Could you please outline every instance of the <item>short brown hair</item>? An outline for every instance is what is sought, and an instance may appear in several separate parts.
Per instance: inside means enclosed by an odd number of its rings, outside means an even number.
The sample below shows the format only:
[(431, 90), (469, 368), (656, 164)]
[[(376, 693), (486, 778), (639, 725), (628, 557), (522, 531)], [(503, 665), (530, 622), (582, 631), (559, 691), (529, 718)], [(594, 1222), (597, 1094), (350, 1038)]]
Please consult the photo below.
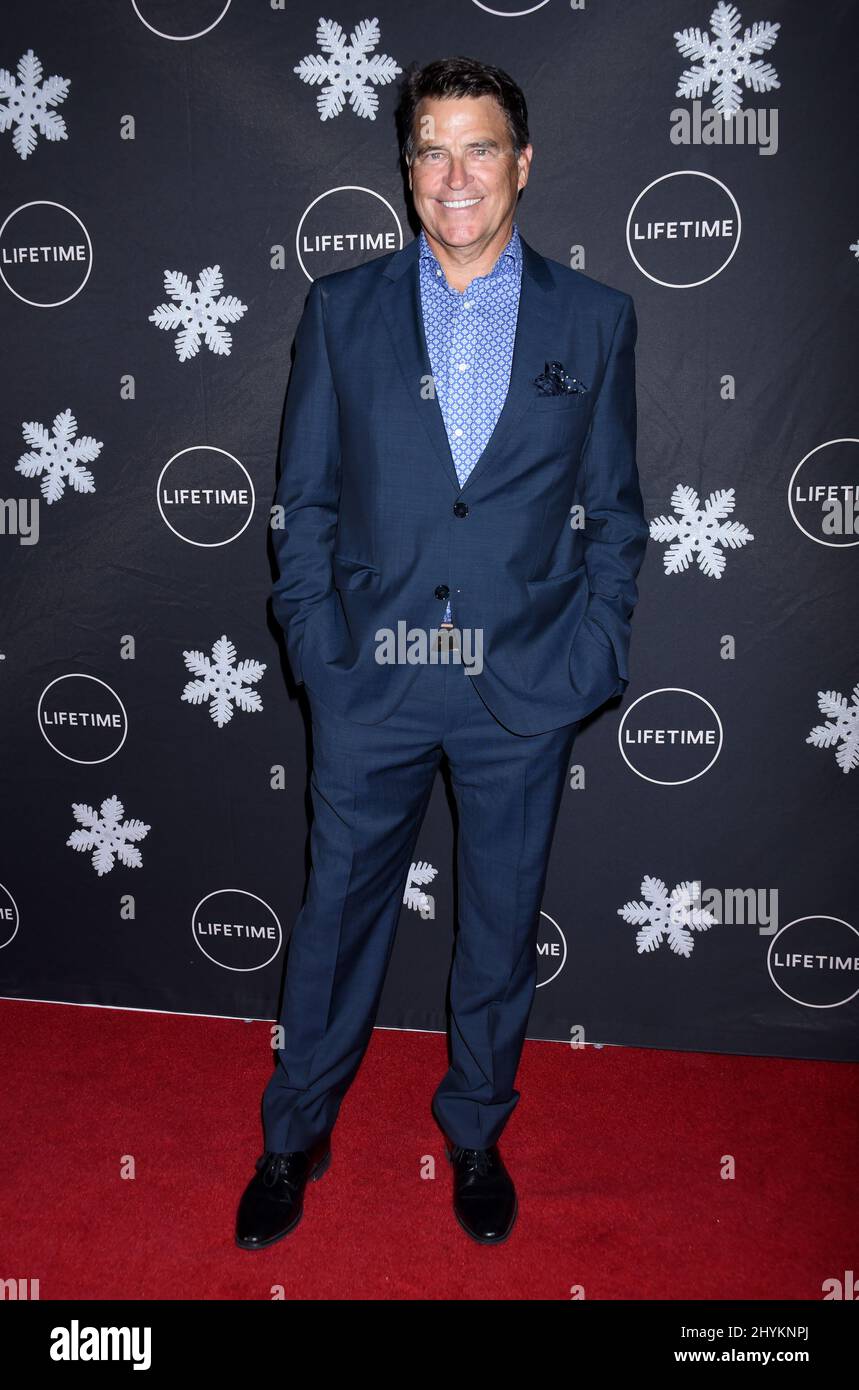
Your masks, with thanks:
[(505, 71), (468, 57), (459, 56), (431, 61), (423, 67), (413, 64), (408, 68), (402, 81), (397, 116), (400, 147), (403, 159), (408, 166), (414, 155), (415, 144), (413, 127), (417, 106), (423, 98), (445, 99), (489, 95), (497, 100), (506, 118), (515, 156), (530, 142), (526, 99), (522, 90)]

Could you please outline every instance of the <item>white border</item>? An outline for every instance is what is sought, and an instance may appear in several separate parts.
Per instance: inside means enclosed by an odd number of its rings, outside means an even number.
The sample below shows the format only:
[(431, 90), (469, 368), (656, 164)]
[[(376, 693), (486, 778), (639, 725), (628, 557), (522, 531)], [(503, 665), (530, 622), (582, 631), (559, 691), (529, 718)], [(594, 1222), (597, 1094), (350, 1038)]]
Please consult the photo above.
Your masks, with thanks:
[(20, 300), (34, 307), (57, 307), (68, 302), (80, 294), (87, 282), (92, 270), (94, 255), (90, 235), (81, 218), (68, 207), (54, 200), (41, 199), (43, 200), (32, 200), (19, 206), (11, 211), (0, 226), (0, 238), (11, 219), (27, 208), (37, 206), (52, 206), (60, 208), (79, 223), (89, 248), (89, 263), (84, 277), (77, 289), (64, 299), (47, 303), (29, 300), (11, 286), (2, 270), (2, 263), (0, 263), (0, 277), (8, 290)]
[[(191, 918), (192, 937), (199, 950), (209, 961), (220, 968), (238, 973), (250, 973), (263, 968), (270, 964), (282, 949), (284, 940), (282, 924), (272, 906), (259, 896), (247, 890), (227, 887), (212, 891), (201, 898), (193, 910)], [(259, 965), (246, 967), (234, 967), (226, 964), (208, 953), (197, 938), (195, 928), (195, 918), (203, 904), (211, 898), (222, 893), (236, 893), (248, 896), (264, 906), (274, 918), (279, 934), (278, 944), (270, 957)]]
[[(37, 706), (37, 724), (49, 747), (60, 756), (80, 765), (96, 765), (107, 761), (121, 750), (128, 735), (129, 723), (128, 715), (123, 702), (117, 692), (105, 681), (88, 673), (76, 672), (68, 672), (53, 679), (42, 691)], [(53, 744), (45, 732), (40, 719), (42, 702), (49, 689), (60, 681), (72, 678), (80, 678), (89, 679), (100, 684), (110, 691), (120, 706), (125, 722), (122, 738), (116, 748), (102, 758), (87, 760), (71, 757)]]
[(779, 984), (772, 973), (771, 964), (771, 956), (773, 948), (781, 935), (792, 927), (802, 922), (810, 921), (833, 921), (845, 926), (859, 937), (859, 931), (849, 923), (836, 917), (826, 914), (810, 914), (793, 920), (780, 929), (772, 939), (767, 952), (767, 971), (774, 986), (787, 998), (805, 1008), (832, 1008), (841, 1007), (859, 995), (859, 984), (853, 993), (842, 1000), (827, 1004), (817, 1004), (792, 996)]
[(816, 543), (832, 548), (841, 549), (851, 548), (859, 544), (859, 540), (852, 542), (830, 542), (813, 535), (803, 527), (793, 510), (792, 493), (795, 478), (800, 469), (814, 453), (821, 449), (837, 444), (848, 442), (859, 444), (859, 439), (850, 436), (826, 441), (809, 451), (797, 465), (792, 474), (788, 486), (788, 503), (791, 516), (795, 524), (801, 532)]
[[(202, 548), (216, 548), (231, 543), (241, 535), (250, 523), (254, 514), (256, 501), (253, 481), (247, 469), (236, 456), (224, 449), (213, 445), (197, 445), (187, 447), (179, 451), (167, 460), (158, 477), (156, 484), (156, 501), (160, 515), (168, 529), (185, 543)], [(245, 475), (250, 486), (251, 498), (250, 507), (247, 519), (238, 531), (224, 540), (209, 542), (198, 541), (184, 535), (171, 525), (162, 509), (160, 499), (160, 490), (162, 478), (169, 467), (185, 454), (199, 450), (221, 454), (227, 457), (237, 465)]]
[(220, 15), (207, 27), (193, 34), (185, 35), (173, 35), (157, 29), (145, 19), (139, 10), (137, 0), (131, 0), (132, 6), (141, 24), (154, 34), (167, 40), (180, 42), (187, 41), (201, 37), (208, 33), (218, 25), (224, 17), (233, 0), (226, 0)]
[[(713, 175), (697, 170), (679, 170), (657, 177), (639, 193), (628, 214), (626, 229), (626, 240), (629, 253), (634, 263), (641, 272), (654, 283), (670, 288), (690, 288), (704, 284), (713, 279), (725, 269), (737, 251), (741, 239), (742, 221), (739, 206), (734, 196), (726, 185)], [(652, 275), (641, 265), (632, 249), (630, 238), (630, 224), (636, 207), (647, 192), (657, 184), (668, 179), (685, 175), (696, 176), (708, 179), (721, 187), (733, 204), (737, 219), (737, 233), (733, 248), (725, 261), (710, 275), (698, 281), (677, 283), (664, 281)]]
[[(679, 786), (695, 780), (709, 771), (720, 755), (724, 744), (724, 732), (722, 722), (714, 706), (704, 697), (697, 692), (678, 687), (664, 687), (645, 692), (634, 701), (625, 712), (618, 727), (618, 744), (622, 757), (632, 771), (644, 780), (658, 785)], [(712, 759), (700, 772), (691, 777), (675, 781), (652, 778), (637, 769), (627, 757), (623, 749), (622, 734), (626, 719), (638, 703), (659, 693), (685, 693), (702, 701), (714, 715), (719, 728), (719, 743)]]
[(383, 202), (393, 216), (399, 235), (399, 250), (403, 249), (403, 234), (402, 225), (396, 211), (390, 202), (375, 190), (363, 186), (349, 185), (344, 185), (328, 189), (316, 197), (305, 209), (301, 216), (296, 230), (295, 243), (296, 257), (301, 268), (309, 282), (314, 283), (314, 278), (305, 267), (300, 250), (300, 235), (304, 220), (315, 205), (323, 199), (341, 191), (360, 191), (376, 198)]

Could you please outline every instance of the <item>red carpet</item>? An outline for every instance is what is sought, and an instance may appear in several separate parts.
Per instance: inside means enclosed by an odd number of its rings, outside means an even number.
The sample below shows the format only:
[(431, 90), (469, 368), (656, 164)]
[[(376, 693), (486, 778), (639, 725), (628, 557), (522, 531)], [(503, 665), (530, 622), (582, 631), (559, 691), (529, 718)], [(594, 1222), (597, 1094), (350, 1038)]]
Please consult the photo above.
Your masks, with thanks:
[[(574, 1050), (562, 1044), (527, 1043), (517, 1082), (523, 1096), (501, 1140), (501, 1151), (519, 1189), (519, 1217), (511, 1239), (495, 1249), (476, 1246), (459, 1228), (450, 1209), (450, 1171), (428, 1101), (447, 1064), (443, 1037), (377, 1030), (334, 1130), (332, 1168), (307, 1191), (304, 1219), (295, 1232), (266, 1252), (242, 1252), (231, 1243), (235, 1205), (261, 1150), (259, 1098), (270, 1069), (267, 1024), (0, 1001), (0, 1057), (4, 1088), (1, 1278), (39, 1278), (41, 1299), (269, 1299), (280, 1284), (287, 1299), (569, 1299), (572, 1286), (582, 1285), (587, 1299), (820, 1299), (823, 1280), (859, 1269), (857, 1067), (852, 1065), (615, 1048)], [(734, 1181), (719, 1177), (725, 1154), (736, 1162)], [(434, 1156), (437, 1177), (421, 1180), (426, 1155)], [(127, 1155), (135, 1161), (134, 1181), (119, 1176)]]

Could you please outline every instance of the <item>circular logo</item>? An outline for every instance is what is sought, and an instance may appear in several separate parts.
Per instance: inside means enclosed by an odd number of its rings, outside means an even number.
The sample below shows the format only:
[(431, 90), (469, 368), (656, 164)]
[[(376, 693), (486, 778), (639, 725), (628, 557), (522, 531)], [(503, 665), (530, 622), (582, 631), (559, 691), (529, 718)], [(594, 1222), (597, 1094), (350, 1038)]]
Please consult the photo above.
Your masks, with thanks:
[(277, 956), (282, 944), (282, 930), (279, 920), (271, 907), (256, 895), (245, 890), (214, 890), (199, 901), (193, 912), (192, 929), (195, 944), (208, 959), (223, 969), (239, 972), (255, 971), (264, 968)]
[(800, 460), (791, 476), (788, 488), (788, 500), (791, 517), (802, 533), (819, 544), (843, 549), (859, 543), (859, 439), (847, 437), (828, 441), (815, 447)]
[(521, 0), (508, 0), (509, 9), (500, 7), (497, 0), (491, 5), (482, 0), (471, 0), (475, 5), (485, 12), (498, 17), (519, 17), (531, 14), (542, 8), (547, 4), (549, 0), (539, 0), (523, 9)]
[(536, 989), (549, 984), (561, 973), (567, 958), (567, 947), (564, 935), (558, 923), (546, 913), (541, 910), (537, 944), (538, 970)]
[(38, 701), (37, 717), (40, 730), (50, 747), (64, 758), (80, 764), (97, 764), (112, 758), (123, 747), (128, 731), (127, 713), (121, 699), (109, 685), (99, 678), (83, 673), (70, 673), (56, 678), (46, 686)]
[(190, 27), (194, 28), (202, 20), (206, 21), (204, 27), (196, 28), (191, 32), (182, 34), (164, 31), (146, 18), (146, 13), (154, 8), (160, 15), (164, 7), (163, 2), (153, 5), (147, 0), (132, 0), (132, 6), (139, 20), (149, 31), (158, 36), (173, 41), (185, 41), (198, 38), (208, 33), (219, 24), (230, 7), (231, 0), (195, 0), (193, 4), (184, 3), (180, 0), (170, 0), (171, 17), (175, 20), (177, 9), (180, 14), (185, 13)]
[(300, 266), (309, 280), (342, 269), (350, 268), (386, 253), (402, 249), (403, 241), (402, 227), (393, 206), (381, 195), (370, 189), (359, 186), (339, 186), (321, 194), (309, 204), (299, 221), (296, 236), (296, 253)]
[(157, 482), (157, 503), (162, 519), (171, 531), (188, 544), (203, 547), (216, 547), (230, 543), (243, 533), (252, 518), (255, 502), (253, 482), (246, 468), (234, 455), (213, 446), (190, 446), (176, 454), (164, 465)]
[(672, 288), (690, 288), (706, 283), (724, 270), (736, 252), (740, 240), (741, 222), (739, 206), (727, 186), (714, 176), (695, 170), (682, 170), (664, 175), (651, 182), (638, 196), (629, 212), (626, 229), (627, 246), (632, 260), (642, 273), (657, 284)]
[(710, 769), (721, 752), (723, 740), (723, 728), (716, 709), (701, 694), (682, 688), (660, 688), (638, 697), (623, 714), (618, 731), (619, 748), (627, 766), (645, 780), (663, 785), (680, 785), (695, 780)]
[(770, 977), (777, 989), (793, 1002), (812, 1008), (836, 1008), (848, 1003), (859, 994), (859, 931), (841, 919), (824, 915), (803, 917), (785, 925), (771, 940), (768, 951), (767, 966)]
[(10, 944), (17, 933), (19, 925), (19, 915), (17, 906), (10, 892), (4, 885), (0, 884), (0, 949)]
[(0, 227), (0, 277), (12, 294), (33, 307), (56, 307), (68, 302), (79, 294), (88, 280), (92, 268), (93, 254), (90, 236), (81, 219), (67, 207), (57, 202), (42, 200), (25, 204), (9, 213)]

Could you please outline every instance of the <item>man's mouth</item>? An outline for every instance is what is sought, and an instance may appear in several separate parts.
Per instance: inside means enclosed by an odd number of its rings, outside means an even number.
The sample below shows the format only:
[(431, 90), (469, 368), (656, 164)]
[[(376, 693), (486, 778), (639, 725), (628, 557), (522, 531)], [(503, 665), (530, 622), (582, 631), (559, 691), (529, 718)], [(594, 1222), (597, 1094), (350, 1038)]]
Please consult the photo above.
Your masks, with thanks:
[(445, 208), (452, 210), (466, 209), (477, 205), (482, 199), (482, 195), (475, 198), (451, 200), (439, 200)]

